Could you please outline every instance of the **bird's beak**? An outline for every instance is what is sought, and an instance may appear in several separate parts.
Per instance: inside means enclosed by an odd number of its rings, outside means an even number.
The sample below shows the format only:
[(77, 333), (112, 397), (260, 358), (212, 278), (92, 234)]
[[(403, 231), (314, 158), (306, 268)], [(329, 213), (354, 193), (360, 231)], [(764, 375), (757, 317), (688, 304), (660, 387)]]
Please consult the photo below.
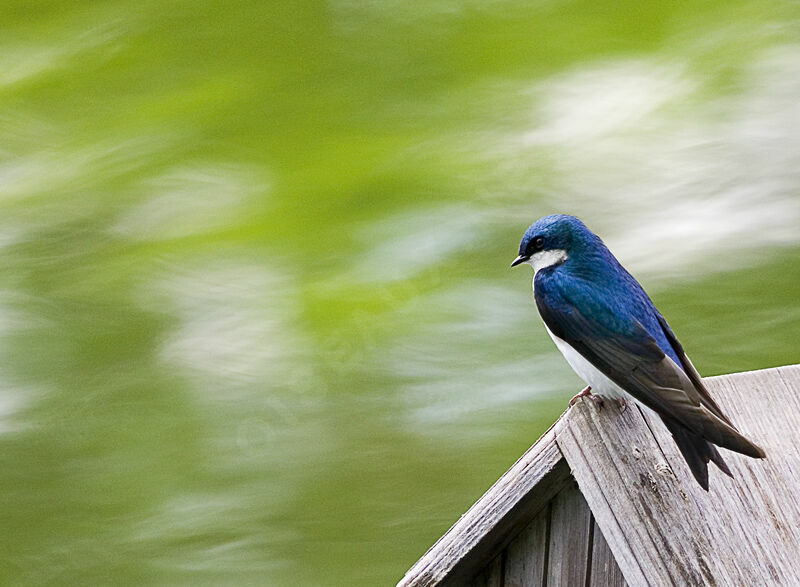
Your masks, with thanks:
[(511, 264), (511, 268), (525, 262), (529, 260), (530, 256), (523, 255), (519, 255)]

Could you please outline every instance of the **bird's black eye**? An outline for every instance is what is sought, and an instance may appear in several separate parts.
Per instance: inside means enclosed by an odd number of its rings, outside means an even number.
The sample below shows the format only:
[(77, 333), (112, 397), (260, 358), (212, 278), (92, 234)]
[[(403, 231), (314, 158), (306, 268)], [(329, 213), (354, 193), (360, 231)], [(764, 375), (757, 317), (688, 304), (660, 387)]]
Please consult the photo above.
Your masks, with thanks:
[(538, 251), (542, 248), (544, 241), (543, 237), (540, 236), (535, 238), (530, 241), (527, 247), (526, 254), (531, 255)]

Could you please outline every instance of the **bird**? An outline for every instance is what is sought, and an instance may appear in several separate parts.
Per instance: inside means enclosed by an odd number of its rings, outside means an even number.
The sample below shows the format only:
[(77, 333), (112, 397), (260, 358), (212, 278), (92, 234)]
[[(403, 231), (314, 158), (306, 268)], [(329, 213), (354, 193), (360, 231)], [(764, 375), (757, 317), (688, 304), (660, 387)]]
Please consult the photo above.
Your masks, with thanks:
[(626, 270), (600, 238), (575, 216), (557, 214), (542, 217), (529, 226), (521, 239), (518, 255), (510, 265), (528, 264), (534, 268), (533, 289), (535, 302), (548, 333), (571, 367), (588, 386), (572, 400), (586, 395), (615, 400), (632, 401), (655, 412), (669, 431), (695, 479), (706, 492), (709, 488), (708, 463), (712, 462), (728, 476), (734, 477), (716, 447), (720, 447), (758, 459), (765, 458), (765, 452), (739, 432), (711, 396), (675, 334), (638, 281)]

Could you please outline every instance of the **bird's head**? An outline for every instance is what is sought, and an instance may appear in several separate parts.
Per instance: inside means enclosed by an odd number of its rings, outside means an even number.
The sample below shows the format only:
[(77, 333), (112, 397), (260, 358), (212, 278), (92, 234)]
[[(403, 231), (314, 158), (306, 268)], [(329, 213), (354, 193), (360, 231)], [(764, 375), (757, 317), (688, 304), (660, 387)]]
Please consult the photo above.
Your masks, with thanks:
[(535, 272), (545, 268), (564, 263), (573, 252), (576, 244), (584, 240), (587, 235), (594, 236), (577, 217), (566, 215), (549, 215), (541, 218), (532, 224), (524, 234), (519, 247), (519, 256), (512, 262), (511, 267), (525, 263), (531, 265)]

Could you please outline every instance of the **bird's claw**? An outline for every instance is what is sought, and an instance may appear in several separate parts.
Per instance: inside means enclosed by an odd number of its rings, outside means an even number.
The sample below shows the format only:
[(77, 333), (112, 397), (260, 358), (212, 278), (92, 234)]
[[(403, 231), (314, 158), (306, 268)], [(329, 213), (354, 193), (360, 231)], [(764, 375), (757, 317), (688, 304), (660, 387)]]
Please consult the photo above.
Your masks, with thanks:
[(592, 400), (597, 404), (599, 408), (602, 408), (603, 400), (598, 396), (591, 394), (591, 387), (587, 386), (580, 392), (573, 397), (569, 402), (569, 406), (573, 406), (580, 398), (584, 397), (588, 397)]

